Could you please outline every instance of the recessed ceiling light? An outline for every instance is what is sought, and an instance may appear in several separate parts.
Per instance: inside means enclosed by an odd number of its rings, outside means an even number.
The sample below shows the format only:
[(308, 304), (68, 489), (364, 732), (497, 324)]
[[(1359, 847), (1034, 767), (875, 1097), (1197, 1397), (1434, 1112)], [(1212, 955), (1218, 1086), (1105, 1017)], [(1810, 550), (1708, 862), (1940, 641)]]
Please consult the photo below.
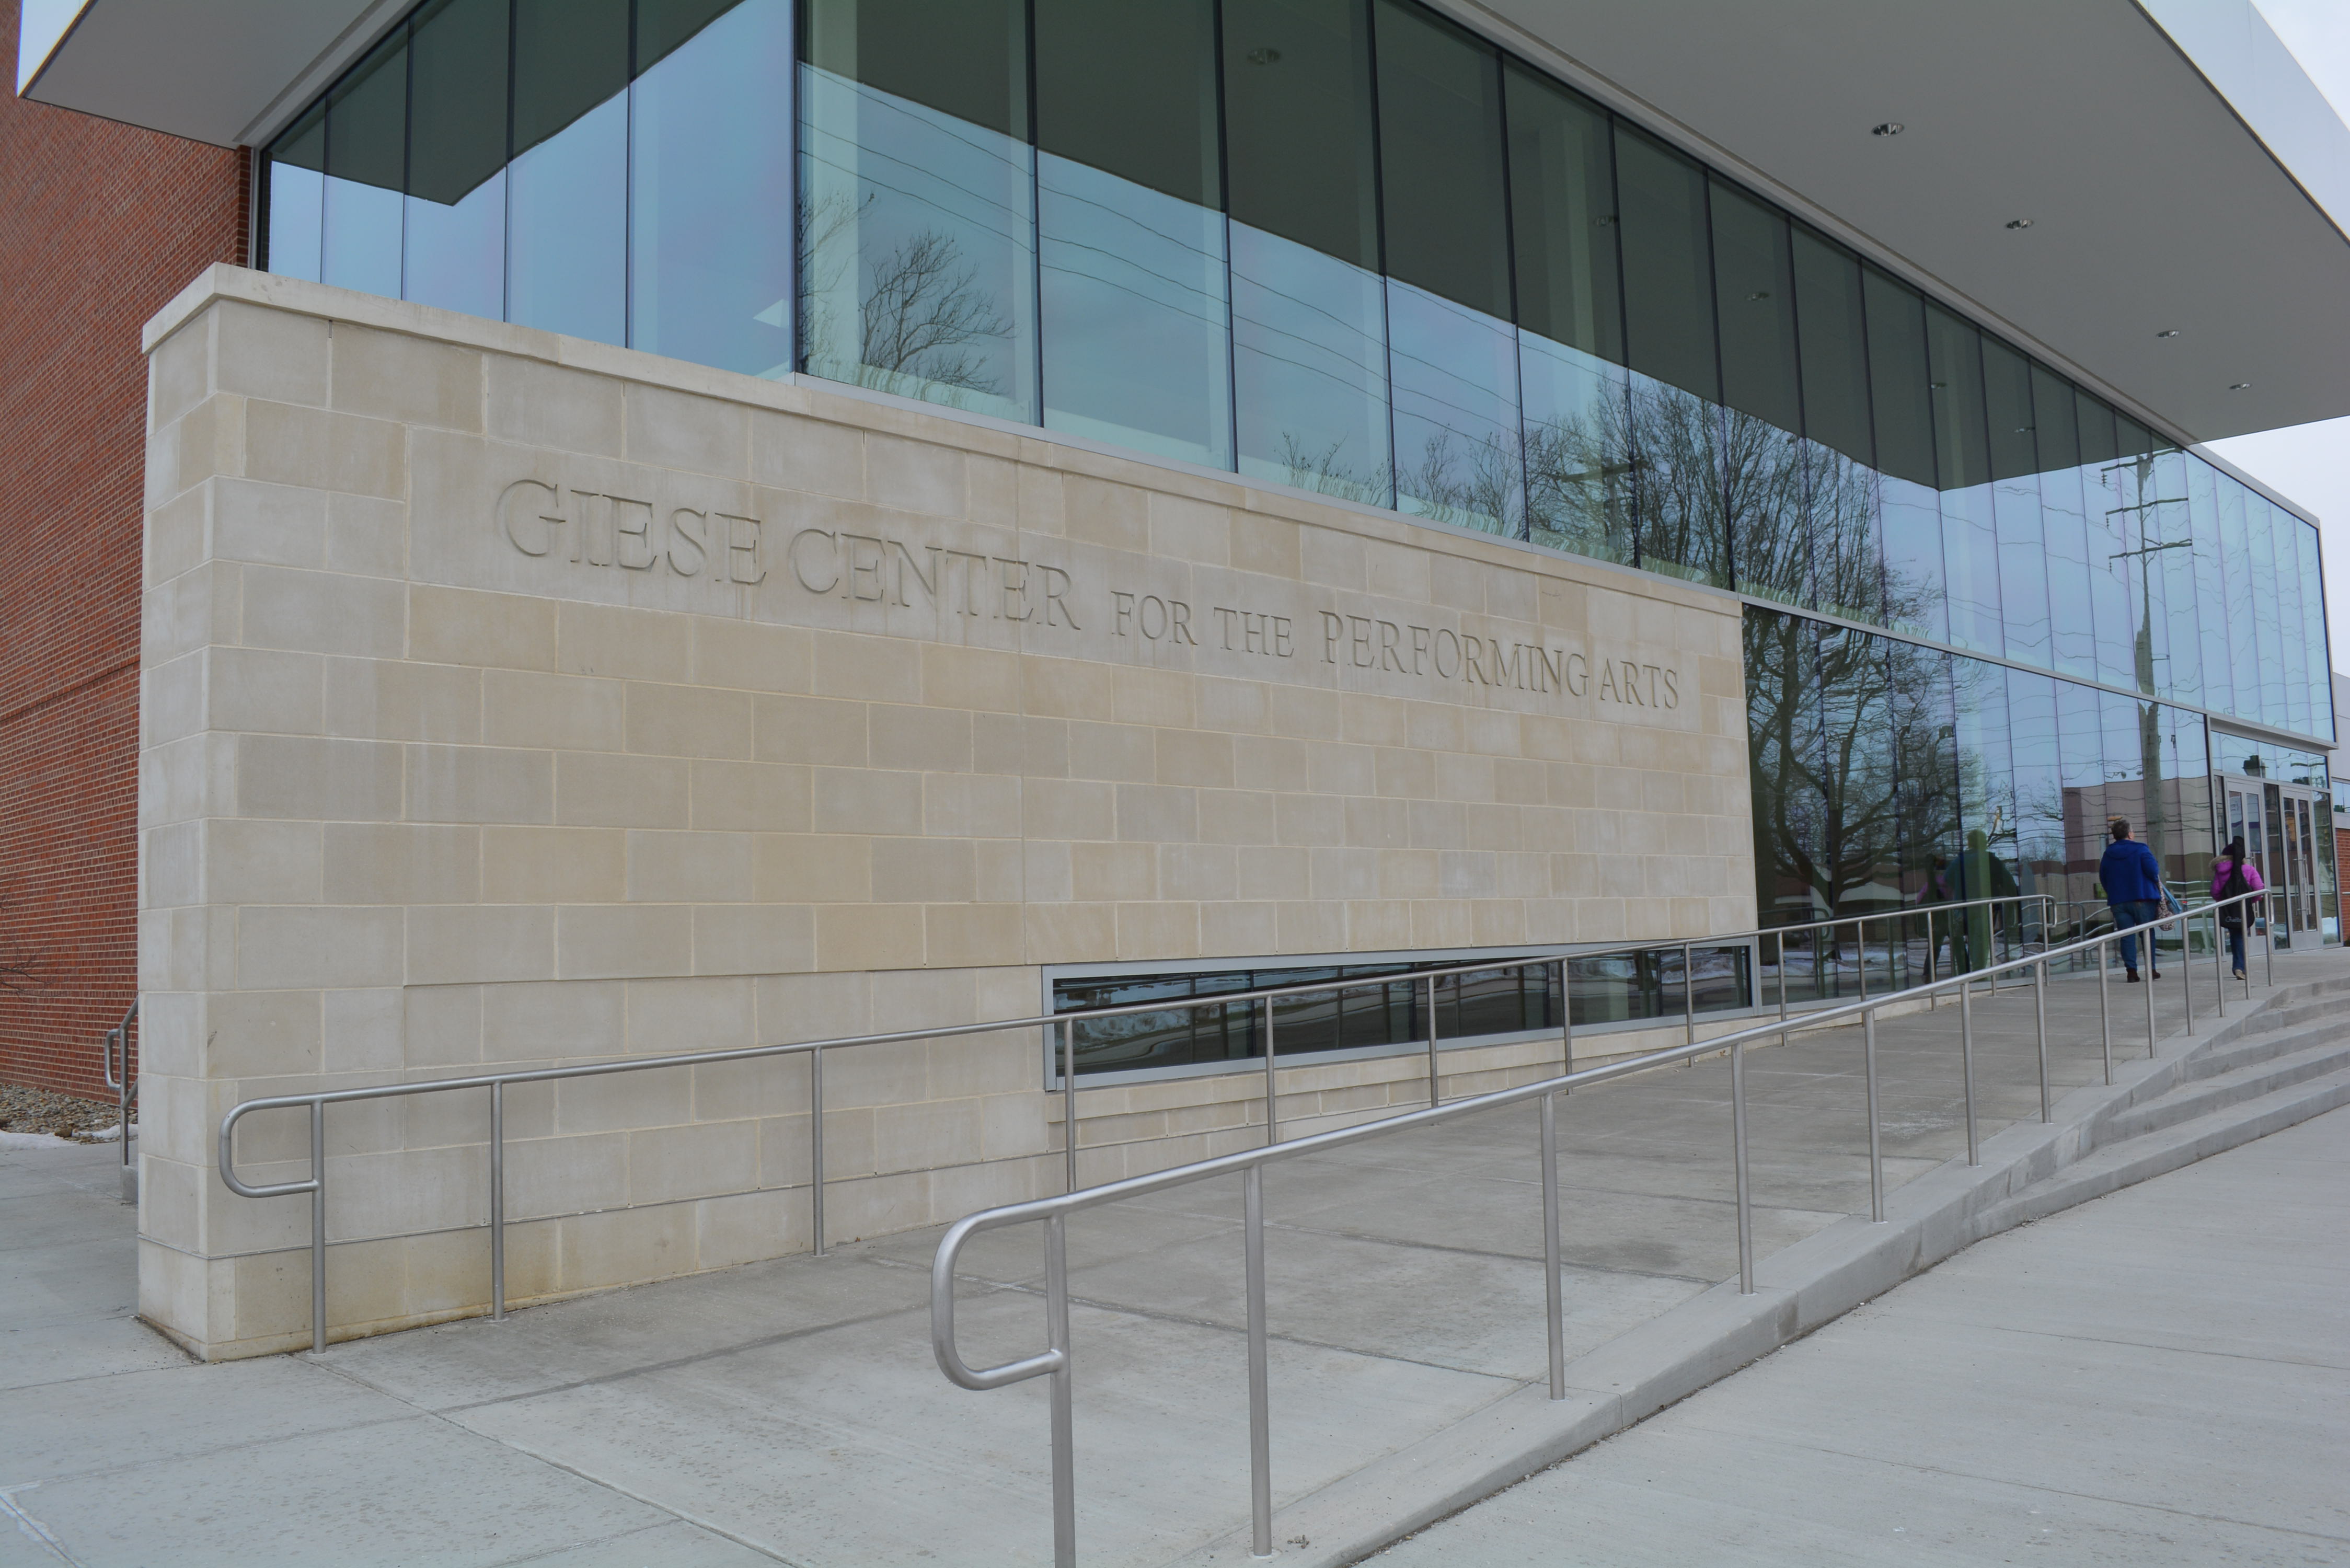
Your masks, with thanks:
[(2178, 329), (2165, 329), (2158, 332), (2157, 337), (2161, 339), (2168, 339), (2177, 337), (2180, 335)]
[(1901, 122), (1886, 121), (1872, 128), (1872, 135), (1879, 137), (1889, 137), (1900, 134), (1906, 128)]
[(2008, 221), (2005, 226), (2011, 230), (2022, 230), (2033, 226), (2033, 220), (2026, 217)]
[(2241, 382), (2230, 384), (2228, 389), (2231, 391), (2239, 391), (2248, 389), (2252, 384), (2249, 382)]

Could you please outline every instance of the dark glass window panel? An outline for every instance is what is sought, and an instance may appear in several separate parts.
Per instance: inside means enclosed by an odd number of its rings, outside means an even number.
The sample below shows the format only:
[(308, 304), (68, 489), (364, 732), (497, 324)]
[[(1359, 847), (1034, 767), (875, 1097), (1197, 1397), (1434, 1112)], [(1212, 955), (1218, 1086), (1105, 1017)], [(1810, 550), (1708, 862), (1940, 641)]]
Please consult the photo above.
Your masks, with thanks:
[(1181, 201), (1204, 207), (1222, 206), (1213, 0), (1035, 0), (1035, 122), (1038, 149)]
[(321, 279), (330, 284), (397, 298), (400, 293), (408, 49), (404, 28), (376, 47), (328, 96), (326, 180), (323, 183)]
[(1993, 516), (1996, 535), (2002, 623), (2006, 656), (2043, 668), (2050, 667), (2053, 656), (2046, 543), (2043, 530), (2030, 361), (2004, 345), (1985, 336), (1982, 349), (1989, 421)]
[[(635, 0), (635, 46), (633, 70), (639, 77), (643, 75), (723, 16), (734, 9), (743, 0)], [(770, 77), (764, 90), (771, 93), (775, 81), (785, 79)]]
[(2056, 685), (2059, 764), (2065, 842), (2066, 897), (2081, 918), (2092, 918), (2106, 899), (2095, 877), (2107, 836), (2106, 824), (2114, 813), (2107, 809), (2103, 722), (2099, 694), (2095, 689), (2060, 680)]
[(513, 149), (516, 158), (555, 137), (619, 92), (629, 82), (629, 0), (515, 0), (513, 124)]
[(551, 138), (518, 154), (509, 170), (507, 315), (517, 324), (614, 344), (625, 343), (627, 295), (628, 99), (619, 93)]
[(2227, 611), (2227, 628), (2233, 701), (2230, 710), (2248, 719), (2259, 720), (2262, 710), (2261, 659), (2254, 609), (2254, 567), (2246, 514), (2247, 489), (2224, 474), (2219, 478), (2216, 495)]
[(411, 27), (410, 126), (402, 296), (472, 315), (498, 318), (504, 315), (505, 166), (508, 16), (507, 0), (444, 0), (419, 10)]
[(2198, 633), (2202, 702), (2224, 711), (2232, 710), (2234, 699), (2227, 630), (2226, 572), (2220, 545), (2217, 493), (2220, 478), (2209, 463), (2191, 456), (2186, 459), (2189, 527), (2198, 607)]
[(1388, 275), (1498, 320), (1512, 320), (1499, 55), (1492, 47), (1406, 0), (1376, 0), (1378, 96), (1384, 208), (1385, 267)]
[(2039, 470), (2032, 388), (2032, 364), (2023, 356), (1996, 339), (1984, 335), (1981, 341), (1989, 429), (1990, 479), (1998, 482), (2034, 473)]
[(503, 170), (506, 158), (508, 6), (505, 0), (442, 0), (419, 10), (412, 24), (410, 145), (406, 188), (409, 193), (443, 206), (454, 206)]
[(2116, 446), (2116, 457), (2124, 459), (2151, 455), (2158, 444), (2147, 427), (2128, 416), (2116, 413), (2115, 417)]
[(1619, 121), (1616, 141), (1627, 350), (1632, 369), (1711, 400), (1720, 398), (1704, 173), (1696, 164)]
[(1733, 409), (1725, 411), (1721, 422), (1724, 511), (1740, 591), (1801, 606), (1813, 603), (1812, 558), (1805, 526), (1807, 442), (1778, 424)]
[(1815, 877), (1819, 919), (1864, 908), (1887, 906), (1901, 897), (1919, 789), (1931, 773), (1903, 775), (1904, 763), (1914, 761), (1904, 741), (1903, 720), (1920, 697), (1912, 688), (1920, 680), (1913, 648), (1856, 632), (1835, 631), (1819, 637), (1820, 753), (1812, 764), (1821, 794), (1822, 825)]
[(2050, 606), (2050, 659), (2053, 668), (2070, 675), (2095, 679), (2098, 668), (2091, 605), (2092, 598), (2089, 535), (2081, 482), (2076, 401), (2071, 384), (2035, 361), (2031, 367), (2033, 435), (2040, 471), (2037, 481), (2047, 598)]
[(319, 280), (324, 222), (325, 107), (323, 101), (313, 108), (271, 146), (267, 162), (265, 266), (274, 273), (315, 281)]
[(2296, 518), (2290, 524), (2298, 552), (2305, 655), (2311, 697), (2311, 734), (2329, 740), (2334, 737), (2330, 656), (2324, 596), (2320, 535), (2314, 526)]
[[(2069, 898), (2065, 882), (2064, 806), (2056, 711), (2055, 681), (2051, 678), (2010, 669), (2005, 671), (2015, 824), (2016, 877), (2021, 893)], [(2071, 933), (2076, 924), (2066, 912), (2059, 910), (2058, 940)]]
[[(1019, 421), (1037, 421), (1034, 153), (1024, 140), (815, 65), (802, 72), (800, 351), (812, 375)], [(819, 55), (852, 68), (858, 65), (860, 31), (878, 17), (899, 16), (902, 5), (859, 0), (820, 0), (811, 26)], [(1024, 74), (993, 96), (1026, 101)], [(1025, 48), (995, 54), (1008, 70), (1020, 71)], [(904, 64), (903, 48), (883, 58)]]
[(1624, 356), (1610, 121), (1605, 111), (1537, 72), (1504, 58), (1518, 323), (1524, 330), (1586, 355), (1621, 363)]
[(1226, 0), (1223, 7), (1224, 117), (1232, 218), (1371, 272), (1379, 268), (1369, 17), (1360, 0)]
[(1024, 0), (806, 0), (806, 63), (824, 72), (1024, 142), (1029, 138), (1028, 31)]
[(1866, 340), (1860, 265), (1852, 255), (1801, 225), (1794, 227), (1792, 244), (1805, 435), (1862, 463), (1873, 463)]
[(2134, 641), (2137, 624), (2126, 521), (2122, 464), (2118, 462), (2114, 417), (2109, 407), (2085, 393), (2078, 393), (2075, 401), (2082, 462), (2079, 469), (2086, 531), (2090, 618), (2095, 642), (2095, 678), (2113, 685), (2129, 686), (2137, 679)]
[(332, 90), (328, 99), (327, 174), (336, 179), (396, 192), (403, 186), (404, 175), (408, 57), (405, 29), (396, 31), (379, 46)]
[(1723, 400), (1731, 408), (1769, 421), (1783, 431), (1796, 432), (1803, 429), (1796, 347), (1794, 286), (1788, 222), (1781, 213), (1716, 180), (1711, 189), (1714, 275)]
[(1632, 468), (1627, 372), (1611, 362), (1522, 330), (1519, 363), (1523, 400), (1529, 537), (1554, 548), (1628, 565), (1635, 560), (1632, 511)]
[(1932, 395), (1928, 363), (1924, 302), (1919, 296), (1873, 268), (1864, 269), (1864, 289), (1877, 466), (1887, 474), (1927, 486), (1936, 483)]
[(2193, 524), (2189, 502), (2188, 471), (2192, 460), (2176, 447), (2167, 446), (2155, 454), (2153, 465), (2154, 503), (2147, 514), (2153, 535), (2147, 543), (2161, 546), (2147, 557), (2160, 576), (2158, 592), (2163, 616), (2156, 691), (2171, 701), (2200, 703), (2204, 700)]
[(1805, 533), (1812, 574), (1811, 606), (1851, 619), (1880, 623), (1886, 618), (1885, 576), (1878, 512), (1882, 481), (1872, 470), (1836, 449), (1807, 441), (1803, 447)]
[(1221, 213), (1098, 169), (1040, 151), (1037, 170), (1042, 378), (1045, 427), (1211, 466), (1232, 467), (1226, 222)]
[(1384, 282), (1374, 273), (1299, 243), (1234, 222), (1231, 226), (1234, 371), (1240, 472), (1382, 507), (1393, 504)]
[[(1191, 974), (1061, 979), (1053, 985), (1055, 1013), (1165, 1001), (1163, 1011), (1075, 1023), (1073, 1032), (1078, 1075), (1206, 1065), (1263, 1057), (1263, 1002), (1220, 1003), (1219, 994), (1319, 982), (1345, 982), (1329, 992), (1276, 1000), (1273, 1004), (1276, 1053), (1281, 1059), (1425, 1042), (1430, 1027), (1428, 981), (1412, 978), (1421, 970), (1444, 965), (1407, 963), (1258, 969)], [(1433, 1030), (1440, 1041), (1555, 1031), (1563, 1021), (1557, 964), (1548, 961), (1436, 978)], [(1699, 1012), (1746, 1006), (1751, 983), (1739, 950), (1703, 950), (1696, 965)], [(1681, 1016), (1678, 948), (1660, 966), (1658, 954), (1625, 955), (1627, 967), (1648, 964), (1648, 984), (1634, 986), (1630, 1007), (1607, 1014), (1612, 1017)], [(1607, 976), (1576, 971), (1578, 991), (1587, 983), (1600, 1012), (1609, 1004)], [(1577, 1022), (1597, 1021), (1586, 1015), (1578, 993)]]
[(1646, 569), (1719, 587), (1729, 587), (1723, 481), (1724, 411), (1713, 402), (1636, 372), (1629, 378), (1638, 564)]
[[(631, 344), (639, 348), (754, 375), (780, 375), (793, 369), (793, 211), (790, 99), (776, 87), (794, 78), (789, 0), (746, 0), (660, 58), (634, 85), (631, 123)], [(639, 5), (640, 35), (652, 6)]]
[(1923, 298), (1874, 268), (1864, 268), (1863, 277), (1875, 444), (1880, 473), (1880, 515), (1887, 623), (1939, 639), (1949, 634), (1939, 498), (1936, 494), (1930, 379), (1928, 369)]
[(1750, 750), (1750, 785), (1756, 854), (1758, 921), (1762, 925), (1807, 922), (1834, 899), (1832, 864), (1823, 855), (1829, 825), (1821, 722), (1824, 710), (1817, 642), (1821, 623), (1749, 606), (1743, 613), (1742, 634)]
[(1507, 323), (1401, 281), (1389, 281), (1388, 301), (1397, 507), (1406, 512), (1484, 532), (1517, 536), (1523, 524), (1523, 503), (1516, 336)]
[(2108, 406), (2083, 391), (2076, 398), (2077, 422), (2082, 461), (2085, 464), (2103, 465), (2113, 462), (2119, 455), (2114, 411)]
[(1976, 328), (1936, 305), (1928, 305), (1929, 359), (1935, 423), (1937, 469), (1940, 488), (1946, 491), (1987, 484), (1991, 477), (1979, 334)]

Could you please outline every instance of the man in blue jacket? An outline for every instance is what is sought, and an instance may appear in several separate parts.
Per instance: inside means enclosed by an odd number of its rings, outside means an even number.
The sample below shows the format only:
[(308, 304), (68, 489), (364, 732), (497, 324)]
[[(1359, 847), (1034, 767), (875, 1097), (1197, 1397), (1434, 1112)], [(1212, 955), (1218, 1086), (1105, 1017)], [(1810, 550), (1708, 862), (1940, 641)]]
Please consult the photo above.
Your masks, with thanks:
[[(2129, 822), (2116, 818), (2110, 826), (2111, 842), (2100, 859), (2099, 876), (2117, 930), (2142, 925), (2158, 918), (2167, 907), (2178, 907), (2163, 882), (2158, 863), (2148, 846), (2132, 838)], [(2119, 943), (2128, 982), (2139, 982), (2137, 936), (2124, 936)], [(2153, 941), (2149, 936), (2149, 966), (2154, 979), (2161, 978)]]

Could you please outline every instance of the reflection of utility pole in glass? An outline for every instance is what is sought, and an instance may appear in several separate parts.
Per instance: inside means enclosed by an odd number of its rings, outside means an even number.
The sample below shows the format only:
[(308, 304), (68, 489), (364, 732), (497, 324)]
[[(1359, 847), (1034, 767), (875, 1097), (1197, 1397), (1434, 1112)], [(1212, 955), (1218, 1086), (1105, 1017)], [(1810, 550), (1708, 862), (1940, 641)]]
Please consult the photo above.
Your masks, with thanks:
[[(2167, 815), (2161, 793), (2164, 774), (2161, 752), (2162, 732), (2159, 705), (2152, 700), (2141, 703), (2138, 726), (2142, 769), (2143, 808), (2146, 840), (2159, 865), (2167, 864)], [(2181, 540), (2147, 544), (2109, 556), (2109, 563), (2139, 558), (2138, 575), (2141, 590), (2141, 611), (2133, 649), (2139, 689), (2151, 698), (2156, 690), (2151, 634), (2151, 570), (2146, 559), (2166, 550), (2191, 548), (2191, 541)], [(2160, 499), (2110, 510), (2107, 514), (2146, 511), (2183, 501)]]

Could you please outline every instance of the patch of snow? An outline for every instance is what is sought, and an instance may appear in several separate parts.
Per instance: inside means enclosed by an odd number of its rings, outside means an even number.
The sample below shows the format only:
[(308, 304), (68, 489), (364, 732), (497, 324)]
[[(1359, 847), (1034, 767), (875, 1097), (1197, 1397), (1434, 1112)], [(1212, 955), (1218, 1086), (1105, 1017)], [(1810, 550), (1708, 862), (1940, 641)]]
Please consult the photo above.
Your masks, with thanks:
[(73, 1140), (38, 1133), (26, 1133), (0, 1130), (0, 1151), (12, 1150), (60, 1149), (78, 1147)]

